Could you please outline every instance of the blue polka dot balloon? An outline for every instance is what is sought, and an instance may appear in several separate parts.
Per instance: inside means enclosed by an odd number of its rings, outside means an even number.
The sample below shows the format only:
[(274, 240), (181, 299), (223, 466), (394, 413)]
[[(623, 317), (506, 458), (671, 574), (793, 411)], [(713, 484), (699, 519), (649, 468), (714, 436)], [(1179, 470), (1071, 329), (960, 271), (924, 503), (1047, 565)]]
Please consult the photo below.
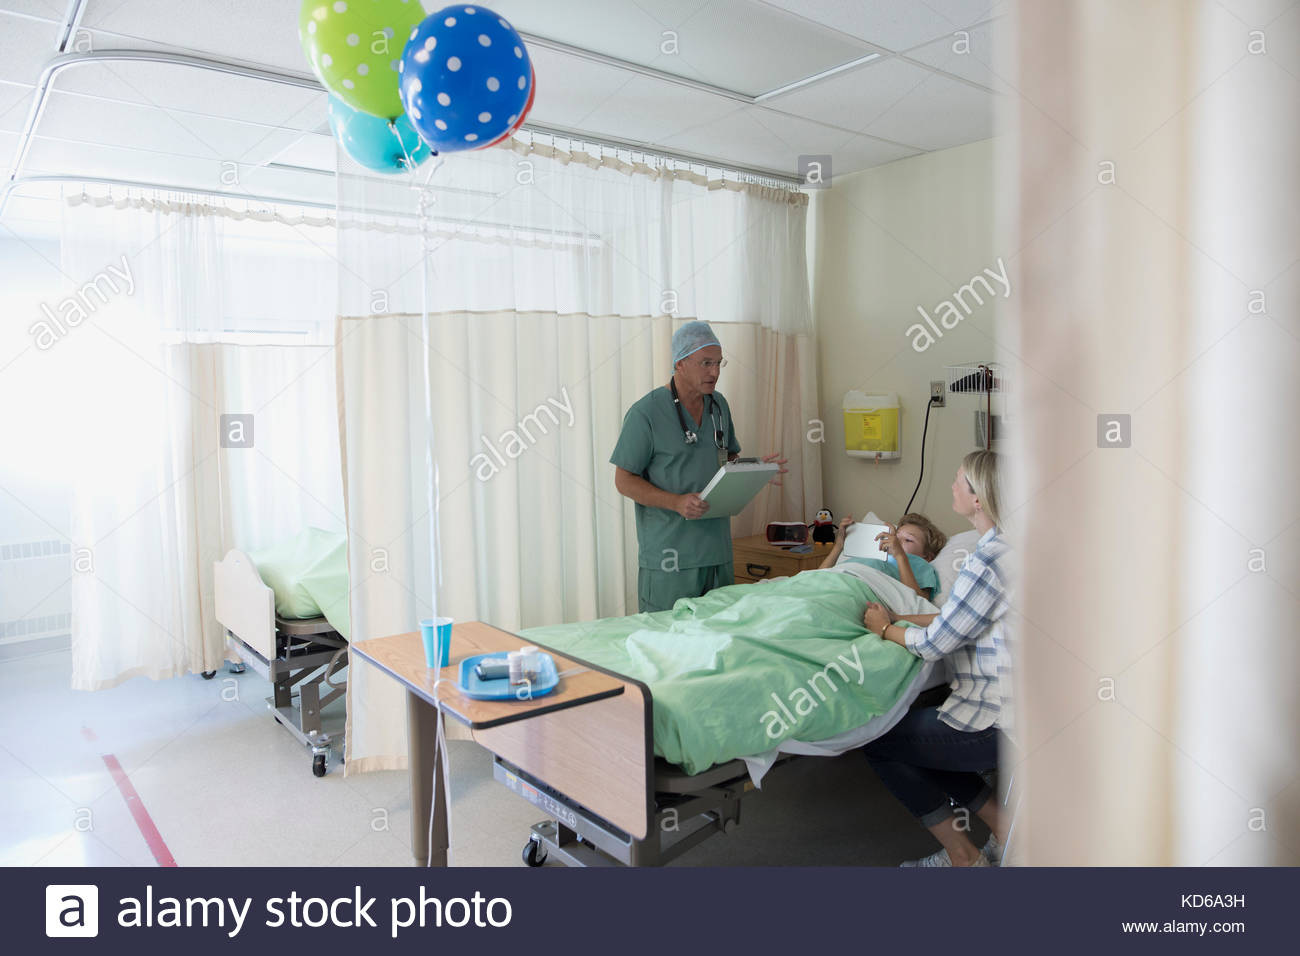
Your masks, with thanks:
[(411, 33), (399, 63), (401, 99), (410, 120), (424, 140), (438, 153), (482, 148), (498, 142), (520, 124), (531, 103), (534, 82), (531, 62), (522, 39), (506, 20), (482, 6), (453, 5), (429, 16)]

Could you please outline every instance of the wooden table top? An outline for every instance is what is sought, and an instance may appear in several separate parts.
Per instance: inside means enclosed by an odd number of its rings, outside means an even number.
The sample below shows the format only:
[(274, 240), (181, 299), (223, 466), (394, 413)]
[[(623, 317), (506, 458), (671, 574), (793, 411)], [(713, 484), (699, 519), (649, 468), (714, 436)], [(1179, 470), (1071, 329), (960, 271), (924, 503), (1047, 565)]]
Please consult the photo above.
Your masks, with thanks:
[[(616, 677), (597, 670), (590, 670), (560, 678), (559, 686), (549, 694), (529, 700), (479, 700), (462, 695), (458, 685), (460, 662), (468, 657), (499, 652), (504, 653), (526, 646), (528, 642), (509, 632), (478, 621), (453, 624), (449, 667), (437, 671), (426, 666), (421, 636), (419, 631), (354, 642), (349, 645), (349, 650), (387, 673), (430, 704), (440, 704), (445, 711), (475, 729), (484, 729), (621, 694), (625, 684)], [(560, 673), (585, 665), (549, 650)], [(435, 700), (435, 681), (440, 683)]]

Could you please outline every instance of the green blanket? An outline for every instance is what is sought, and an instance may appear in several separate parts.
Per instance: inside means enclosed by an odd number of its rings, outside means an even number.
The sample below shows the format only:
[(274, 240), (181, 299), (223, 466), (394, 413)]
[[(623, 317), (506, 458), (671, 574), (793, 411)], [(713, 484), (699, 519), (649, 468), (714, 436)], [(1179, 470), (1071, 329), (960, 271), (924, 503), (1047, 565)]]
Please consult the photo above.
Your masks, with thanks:
[(274, 591), (276, 615), (288, 619), (305, 619), (323, 616), (346, 639), (349, 635), (349, 591), (345, 535), (308, 527), (295, 537), (249, 554), (264, 583)]
[(719, 588), (700, 598), (679, 600), (671, 611), (528, 629), (520, 636), (648, 684), (654, 701), (654, 740), (657, 754), (693, 773), (738, 757), (766, 753), (786, 740), (820, 741), (852, 729), (889, 710), (913, 680), (922, 663), (905, 649), (867, 632), (861, 622), (866, 601), (877, 599), (869, 585), (846, 573), (808, 573), (785, 579)]

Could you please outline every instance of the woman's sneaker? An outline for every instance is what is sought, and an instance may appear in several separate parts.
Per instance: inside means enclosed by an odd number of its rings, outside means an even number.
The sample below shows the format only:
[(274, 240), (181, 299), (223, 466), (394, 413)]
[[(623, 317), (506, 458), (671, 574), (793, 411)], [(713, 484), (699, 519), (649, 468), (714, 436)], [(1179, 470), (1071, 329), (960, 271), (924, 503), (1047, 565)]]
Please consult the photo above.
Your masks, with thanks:
[(1003, 848), (994, 834), (990, 834), (988, 839), (981, 849), (981, 854), (991, 866), (1000, 866), (1002, 858)]
[[(954, 866), (946, 849), (942, 849), (926, 857), (916, 860), (907, 861), (900, 864), (900, 868), (919, 868), (950, 867)], [(991, 866), (990, 861), (982, 851), (971, 866)]]

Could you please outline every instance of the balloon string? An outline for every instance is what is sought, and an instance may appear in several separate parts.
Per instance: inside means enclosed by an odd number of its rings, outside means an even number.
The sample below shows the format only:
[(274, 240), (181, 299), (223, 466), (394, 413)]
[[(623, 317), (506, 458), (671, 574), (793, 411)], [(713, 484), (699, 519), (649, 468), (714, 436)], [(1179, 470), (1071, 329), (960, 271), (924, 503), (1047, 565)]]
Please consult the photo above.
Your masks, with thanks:
[(413, 178), (415, 169), (418, 164), (415, 162), (411, 153), (408, 149), (397, 127), (395, 120), (391, 119), (388, 122), (388, 128), (390, 132), (395, 138), (404, 158), (404, 165), (407, 172), (411, 173)]
[(433, 177), (443, 164), (443, 158), (435, 153), (425, 183), (419, 187), (418, 205), (421, 251), (421, 315), (423, 353), (420, 363), (424, 371), (427, 487), (427, 507), (432, 519), (429, 538), (431, 581), (431, 605), (434, 617), (438, 615), (439, 598), (443, 585), (441, 553), (440, 478), (436, 452), (436, 437), (433, 410), (432, 366), (429, 358), (432, 353), (432, 334), (430, 310), (430, 295), (434, 269), (428, 234), (429, 206), (437, 201), (429, 185)]
[(434, 176), (444, 163), (444, 158), (435, 151), (433, 154), (433, 162), (431, 163), (422, 188), (428, 189)]

